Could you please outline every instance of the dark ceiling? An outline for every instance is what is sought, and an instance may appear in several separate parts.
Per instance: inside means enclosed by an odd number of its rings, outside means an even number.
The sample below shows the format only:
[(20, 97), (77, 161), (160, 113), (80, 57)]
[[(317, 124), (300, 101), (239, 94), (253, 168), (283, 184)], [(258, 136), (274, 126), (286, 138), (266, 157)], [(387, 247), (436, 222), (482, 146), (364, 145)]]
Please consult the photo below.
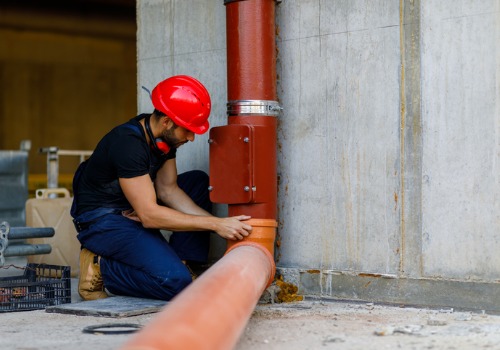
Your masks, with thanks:
[(136, 8), (136, 0), (25, 0), (21, 1), (17, 0), (0, 0), (0, 9), (7, 8), (36, 11), (42, 14), (45, 12), (70, 14), (106, 16), (130, 18), (135, 18)]

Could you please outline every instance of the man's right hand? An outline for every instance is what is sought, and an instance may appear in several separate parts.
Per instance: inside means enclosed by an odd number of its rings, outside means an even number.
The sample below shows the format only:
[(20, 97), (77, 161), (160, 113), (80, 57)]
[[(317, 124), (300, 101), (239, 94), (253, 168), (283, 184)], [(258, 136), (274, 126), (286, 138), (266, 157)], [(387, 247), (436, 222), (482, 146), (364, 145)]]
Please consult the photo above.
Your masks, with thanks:
[(241, 215), (239, 216), (230, 217), (224, 218), (219, 218), (220, 220), (215, 231), (219, 235), (223, 238), (230, 240), (241, 240), (250, 234), (253, 227), (243, 221), (250, 219), (252, 217), (245, 215)]

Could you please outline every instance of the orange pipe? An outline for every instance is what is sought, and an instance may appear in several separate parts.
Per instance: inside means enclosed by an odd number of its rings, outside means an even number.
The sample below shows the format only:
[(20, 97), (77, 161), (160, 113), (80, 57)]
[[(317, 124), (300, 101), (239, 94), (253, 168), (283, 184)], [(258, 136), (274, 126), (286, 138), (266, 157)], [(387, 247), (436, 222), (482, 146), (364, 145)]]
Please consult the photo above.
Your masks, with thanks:
[(174, 349), (178, 350), (209, 349), (221, 350), (234, 348), (253, 310), (265, 288), (273, 281), (275, 268), (273, 256), (266, 249), (256, 243), (248, 242), (243, 242), (228, 251), (226, 255), (177, 296), (143, 329), (136, 333), (120, 350), (155, 350)]

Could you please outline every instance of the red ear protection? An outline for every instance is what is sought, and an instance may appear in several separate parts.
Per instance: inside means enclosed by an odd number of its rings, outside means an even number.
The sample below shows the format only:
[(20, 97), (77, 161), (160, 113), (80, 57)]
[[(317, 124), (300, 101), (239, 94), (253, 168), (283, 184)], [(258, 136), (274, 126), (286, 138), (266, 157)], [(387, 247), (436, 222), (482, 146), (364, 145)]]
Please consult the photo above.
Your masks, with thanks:
[(150, 116), (145, 117), (145, 124), (146, 130), (150, 139), (155, 141), (153, 142), (152, 143), (152, 148), (159, 152), (159, 153), (166, 154), (170, 151), (170, 148), (168, 144), (161, 138), (154, 138), (153, 134), (151, 130), (149, 120), (150, 122)]
[(155, 148), (159, 149), (162, 153), (167, 154), (170, 150), (170, 148), (166, 142), (161, 138), (156, 138), (155, 143)]

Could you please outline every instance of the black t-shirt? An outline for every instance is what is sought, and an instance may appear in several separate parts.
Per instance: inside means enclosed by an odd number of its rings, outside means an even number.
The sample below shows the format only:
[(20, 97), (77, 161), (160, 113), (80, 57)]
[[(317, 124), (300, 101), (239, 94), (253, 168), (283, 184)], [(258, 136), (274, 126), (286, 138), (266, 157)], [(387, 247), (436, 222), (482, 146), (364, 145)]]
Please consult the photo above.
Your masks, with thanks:
[(156, 178), (156, 173), (167, 159), (175, 158), (176, 148), (172, 148), (168, 155), (160, 154), (148, 145), (144, 131), (139, 121), (148, 115), (142, 114), (121, 125), (116, 127), (103, 137), (88, 160), (78, 182), (74, 187), (77, 206), (76, 215), (101, 207), (125, 209), (131, 208), (119, 185), (118, 178), (131, 178), (144, 175), (149, 173), (152, 181)]

